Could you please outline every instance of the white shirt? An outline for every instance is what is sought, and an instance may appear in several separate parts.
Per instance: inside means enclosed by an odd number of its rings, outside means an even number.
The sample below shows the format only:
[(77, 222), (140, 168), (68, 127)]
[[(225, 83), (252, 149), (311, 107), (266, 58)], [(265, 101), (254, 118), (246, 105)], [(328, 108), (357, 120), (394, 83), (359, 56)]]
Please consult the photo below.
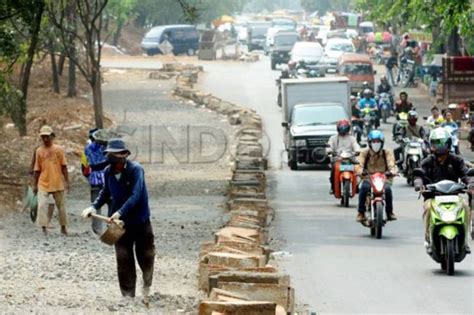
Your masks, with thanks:
[(360, 147), (355, 137), (349, 134), (345, 136), (335, 135), (331, 136), (328, 143), (329, 145), (329, 150), (334, 153), (335, 153), (335, 156), (339, 156), (343, 151), (353, 152), (352, 153), (360, 152)]

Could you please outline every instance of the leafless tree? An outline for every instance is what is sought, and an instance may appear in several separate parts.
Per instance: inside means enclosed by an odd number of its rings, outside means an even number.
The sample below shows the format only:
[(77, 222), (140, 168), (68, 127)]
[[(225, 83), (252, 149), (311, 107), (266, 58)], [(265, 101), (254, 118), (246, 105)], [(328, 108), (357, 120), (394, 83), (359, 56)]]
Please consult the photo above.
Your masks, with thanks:
[[(74, 64), (90, 85), (92, 91), (96, 128), (103, 128), (103, 113), (100, 64), (102, 44), (101, 39), (103, 24), (103, 11), (109, 0), (50, 0), (47, 7), (49, 16), (51, 21), (59, 31), (64, 50), (67, 56)], [(74, 12), (74, 18), (71, 18), (71, 12)]]

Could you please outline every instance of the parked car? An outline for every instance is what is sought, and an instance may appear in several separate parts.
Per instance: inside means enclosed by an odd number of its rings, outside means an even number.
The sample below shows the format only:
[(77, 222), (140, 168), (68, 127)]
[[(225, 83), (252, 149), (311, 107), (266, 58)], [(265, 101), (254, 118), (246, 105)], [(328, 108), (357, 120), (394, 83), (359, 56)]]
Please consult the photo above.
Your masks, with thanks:
[(374, 74), (376, 73), (373, 68), (373, 65), (371, 61), (369, 56), (364, 54), (356, 54), (348, 53), (341, 55), (339, 61), (337, 71), (339, 75), (349, 78), (350, 91), (352, 95), (357, 95), (363, 88), (364, 82), (368, 82), (370, 88), (374, 91), (374, 85), (375, 79)]
[(326, 64), (327, 70), (331, 70), (336, 71), (339, 59), (344, 53), (355, 53), (355, 48), (352, 42), (352, 40), (343, 38), (332, 38), (327, 41), (325, 48), (325, 54), (324, 63)]
[(169, 25), (165, 26), (160, 26), (154, 27), (146, 34), (141, 43), (141, 46), (147, 55), (153, 55), (162, 53), (160, 46), (162, 46), (163, 42), (168, 41), (171, 45), (173, 54), (177, 55), (186, 53), (191, 56), (195, 54), (199, 46), (199, 35), (195, 26), (189, 25)]
[(276, 65), (281, 64), (287, 64), (290, 59), (290, 52), (299, 38), (298, 34), (296, 32), (286, 31), (281, 31), (275, 35), (274, 40), (274, 44), (271, 50), (271, 69), (274, 70), (276, 69)]

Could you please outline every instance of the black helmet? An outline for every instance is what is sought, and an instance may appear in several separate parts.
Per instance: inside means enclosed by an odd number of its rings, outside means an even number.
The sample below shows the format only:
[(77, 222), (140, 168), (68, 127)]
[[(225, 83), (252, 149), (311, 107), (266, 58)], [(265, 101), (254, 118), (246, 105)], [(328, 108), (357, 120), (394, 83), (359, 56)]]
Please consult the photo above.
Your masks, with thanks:
[(370, 89), (366, 88), (367, 89), (364, 89), (362, 94), (363, 94), (364, 97), (368, 96), (371, 97), (372, 95), (372, 91)]

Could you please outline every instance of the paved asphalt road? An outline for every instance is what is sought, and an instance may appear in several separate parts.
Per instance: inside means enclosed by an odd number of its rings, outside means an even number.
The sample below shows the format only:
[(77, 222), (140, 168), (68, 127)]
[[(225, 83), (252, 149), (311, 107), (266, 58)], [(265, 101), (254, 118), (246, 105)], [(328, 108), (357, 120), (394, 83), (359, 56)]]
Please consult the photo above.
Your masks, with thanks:
[[(275, 80), (280, 71), (271, 71), (269, 59), (264, 58), (258, 63), (220, 62), (203, 62), (206, 72), (200, 79), (201, 89), (233, 102), (253, 108), (263, 116), (266, 131), (271, 143), (269, 158), (272, 169), (269, 173), (271, 206), (276, 210), (276, 218), (273, 224), (273, 236), (284, 241), (282, 250), (291, 253), (290, 257), (281, 262), (291, 277), (299, 302), (307, 305), (308, 311), (323, 314), (412, 314), (417, 313), (436, 314), (474, 314), (474, 269), (472, 255), (456, 266), (456, 276), (449, 277), (442, 273), (438, 265), (426, 255), (423, 245), (423, 229), (421, 220), (422, 204), (412, 188), (408, 187), (403, 178), (397, 178), (394, 185), (395, 211), (400, 220), (386, 226), (382, 241), (371, 238), (368, 230), (355, 222), (355, 200), (351, 200), (352, 206), (348, 209), (339, 207), (337, 202), (329, 193), (328, 171), (309, 168), (291, 172), (282, 161), (283, 148), (281, 120), (281, 111), (276, 105), (276, 92)], [(421, 115), (428, 113), (429, 102), (414, 89), (408, 89)], [(385, 134), (389, 135), (390, 125), (384, 125)], [(387, 145), (393, 148), (393, 143), (389, 140)]]

